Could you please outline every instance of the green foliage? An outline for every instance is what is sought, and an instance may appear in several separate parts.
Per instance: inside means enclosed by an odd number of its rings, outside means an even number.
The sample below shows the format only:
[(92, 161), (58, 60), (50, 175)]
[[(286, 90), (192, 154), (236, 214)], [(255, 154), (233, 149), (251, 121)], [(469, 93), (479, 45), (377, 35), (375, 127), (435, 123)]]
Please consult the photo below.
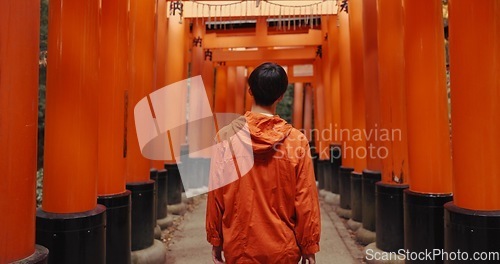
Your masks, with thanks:
[(289, 84), (289, 85), (286, 91), (282, 100), (278, 103), (276, 111), (278, 115), (289, 123), (293, 122), (292, 121), (292, 109), (294, 94), (293, 84)]
[[(44, 138), (45, 119), (46, 93), (46, 65), (40, 64), (39, 69), (39, 93), (38, 116), (38, 139), (37, 168), (39, 169), (43, 167)], [(41, 0), (40, 19), (40, 52), (47, 51), (48, 27), (48, 8), (49, 0)]]
[(37, 207), (40, 207), (42, 202), (43, 192), (43, 177), (44, 173), (43, 168), (37, 171), (36, 190), (36, 201)]
[(37, 159), (37, 168), (39, 169), (43, 167), (43, 159), (44, 145), (45, 111), (46, 100), (45, 95), (46, 90), (45, 88), (45, 84), (40, 84), (39, 87), (39, 94), (38, 115), (38, 138)]

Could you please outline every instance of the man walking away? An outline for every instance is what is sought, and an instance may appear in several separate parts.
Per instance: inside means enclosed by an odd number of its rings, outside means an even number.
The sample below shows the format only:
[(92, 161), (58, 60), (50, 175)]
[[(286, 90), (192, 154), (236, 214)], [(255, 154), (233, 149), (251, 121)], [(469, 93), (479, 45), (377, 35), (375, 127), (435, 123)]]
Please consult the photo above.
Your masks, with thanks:
[[(283, 67), (273, 63), (264, 63), (256, 68), (249, 76), (249, 92), (253, 99), (252, 110), (219, 131), (217, 136), (220, 141), (226, 140), (230, 144), (219, 144), (211, 160), (210, 180), (213, 187), (213, 181), (221, 182), (225, 180), (230, 183), (219, 188), (214, 188), (208, 193), (206, 222), (207, 240), (213, 245), (212, 254), (214, 263), (242, 263), (260, 263), (264, 264), (289, 263), (315, 263), (315, 253), (319, 252), (320, 228), (320, 214), (317, 191), (308, 141), (302, 133), (275, 114), (276, 105), (283, 97), (288, 85), (288, 79)], [(250, 133), (253, 165), (249, 172), (233, 180), (223, 179), (239, 164), (234, 160), (241, 154), (231, 146), (238, 137), (230, 137), (246, 125)], [(239, 143), (248, 145), (250, 142)]]

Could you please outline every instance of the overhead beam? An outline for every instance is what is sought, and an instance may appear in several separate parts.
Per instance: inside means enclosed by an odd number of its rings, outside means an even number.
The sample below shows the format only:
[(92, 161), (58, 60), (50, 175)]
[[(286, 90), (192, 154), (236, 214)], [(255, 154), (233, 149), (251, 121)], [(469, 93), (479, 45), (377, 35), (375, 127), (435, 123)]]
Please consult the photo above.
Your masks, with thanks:
[(251, 36), (218, 36), (214, 33), (210, 34), (206, 34), (203, 40), (203, 45), (205, 49), (229, 48), (250, 47), (269, 47), (292, 46), (317, 46), (322, 44), (323, 37), (321, 30), (310, 29), (308, 33), (302, 34), (291, 34), (269, 35), (265, 37)]
[(265, 58), (267, 59), (261, 59), (248, 61), (232, 61), (226, 62), (225, 66), (248, 66), (255, 67), (265, 62), (272, 62), (276, 63), (280, 65), (297, 65), (308, 64), (312, 63), (315, 59), (309, 59), (291, 60), (287, 59), (283, 60), (272, 60)]
[(286, 60), (301, 60), (308, 59), (313, 60), (316, 56), (317, 47), (306, 47), (304, 48), (278, 49), (263, 49), (247, 51), (236, 51), (222, 50), (218, 49), (213, 51), (213, 61), (223, 61), (227, 62), (234, 61), (244, 61), (265, 60), (269, 61)]

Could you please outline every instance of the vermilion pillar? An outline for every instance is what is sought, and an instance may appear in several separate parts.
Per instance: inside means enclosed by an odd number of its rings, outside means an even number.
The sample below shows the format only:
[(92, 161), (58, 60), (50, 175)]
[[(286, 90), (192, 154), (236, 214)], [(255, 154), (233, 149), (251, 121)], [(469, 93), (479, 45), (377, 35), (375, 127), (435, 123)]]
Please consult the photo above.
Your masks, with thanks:
[[(330, 79), (330, 104), (326, 107), (331, 113), (331, 125), (330, 129), (332, 134), (330, 148), (331, 175), (332, 179), (331, 188), (331, 192), (335, 194), (339, 194), (340, 186), (339, 178), (340, 171), (340, 167), (342, 164), (342, 143), (339, 134), (341, 123), (341, 115), (340, 111), (341, 107), (340, 92), (340, 71), (339, 67), (340, 63), (339, 47), (338, 42), (339, 36), (338, 15), (333, 15), (328, 17), (328, 31), (327, 44), (329, 48), (328, 57), (330, 64), (330, 73), (329, 71)], [(336, 203), (340, 199), (335, 199)]]
[[(329, 25), (328, 21), (333, 18), (329, 16), (322, 16), (321, 19), (323, 23), (321, 24), (321, 28), (323, 36), (322, 53), (321, 59), (322, 63), (321, 64), (323, 91), (324, 96), (320, 99), (323, 100), (324, 118), (325, 129), (333, 130), (329, 127), (333, 127), (333, 122), (332, 99), (331, 70), (331, 66), (332, 62), (330, 58), (330, 53), (332, 53), (328, 41)], [(328, 135), (324, 137), (325, 143), (329, 145), (333, 140), (333, 136)]]
[(314, 144), (312, 133), (313, 133), (312, 129), (313, 121), (313, 104), (314, 104), (313, 100), (314, 95), (313, 94), (313, 89), (310, 83), (306, 83), (304, 86), (304, 121), (303, 119), (304, 125), (304, 134), (308, 140), (311, 145), (311, 156), (313, 160), (314, 171), (316, 180), (318, 180), (318, 154), (316, 148), (313, 144)]
[(410, 188), (405, 193), (405, 248), (415, 252), (419, 252), (436, 248), (443, 248), (443, 219), (444, 213), (442, 205), (452, 199), (450, 131), (449, 127), (446, 85), (442, 1), (438, 0), (420, 1), (413, 1), (403, 0), (404, 19), (405, 75), (409, 155), (409, 172), (412, 177), (409, 180)]
[[(167, 44), (167, 52), (168, 60), (166, 66), (166, 86), (183, 80), (187, 78), (187, 74), (186, 41), (189, 41), (186, 31), (186, 24), (189, 21), (182, 19), (177, 11), (174, 16), (173, 11), (168, 18), (168, 30), (167, 39), (169, 40)], [(180, 129), (175, 129), (170, 132), (170, 138), (172, 142), (175, 156), (180, 157), (181, 144), (185, 143), (185, 129), (181, 127)], [(180, 124), (185, 123), (185, 110), (187, 99), (187, 95), (184, 97), (171, 100), (170, 103), (175, 104), (179, 111), (176, 113), (170, 113), (169, 116), (173, 119), (177, 119)], [(172, 160), (167, 163), (173, 163), (176, 161)]]
[(364, 44), (363, 27), (363, 0), (351, 0), (349, 3), (349, 23), (351, 52), (352, 80), (352, 98), (353, 128), (351, 135), (354, 147), (354, 170), (351, 174), (351, 207), (352, 211), (350, 228), (357, 229), (362, 219), (362, 201), (361, 182), (362, 172), (366, 167), (366, 163), (368, 154), (368, 150), (366, 146), (366, 138), (363, 133), (366, 128), (364, 78), (359, 78), (364, 75), (364, 65), (363, 48)]
[[(214, 97), (215, 75), (215, 69), (213, 64), (212, 61), (208, 60), (204, 60), (203, 64), (203, 68), (202, 77), (204, 83), (205, 89), (212, 112), (214, 112), (214, 102), (215, 98)], [(204, 137), (204, 142), (213, 142), (213, 137), (212, 139), (210, 133), (201, 133)], [(203, 157), (207, 159), (211, 157), (210, 149), (208, 148), (207, 147), (203, 153)]]
[(226, 102), (227, 96), (227, 67), (222, 65), (220, 65), (216, 67), (215, 87), (215, 91), (214, 89), (215, 94), (214, 107), (215, 113), (223, 113), (227, 112), (227, 106)]
[(125, 165), (124, 152), (125, 148), (124, 144), (125, 132), (124, 127), (125, 111), (125, 96), (128, 89), (128, 83), (127, 79), (128, 75), (127, 67), (128, 55), (128, 18), (127, 13), (128, 5), (128, 1), (103, 0), (101, 23), (100, 67), (98, 97), (99, 111), (98, 142), (98, 195), (107, 195), (120, 194), (125, 192)]
[[(191, 60), (191, 54), (190, 49), (192, 45), (189, 41), (191, 34), (191, 28), (190, 24), (192, 19), (184, 19), (181, 21), (184, 29), (184, 34), (176, 37), (181, 37), (185, 38), (184, 45), (184, 61), (181, 65), (182, 73), (181, 80), (184, 80), (188, 78), (188, 70), (189, 64)], [(181, 152), (189, 150), (188, 142), (186, 142), (187, 126), (180, 126), (180, 136)], [(187, 111), (187, 106), (188, 94), (186, 89), (183, 94), (183, 98), (186, 98), (181, 102), (185, 105), (180, 108), (180, 112), (181, 118), (186, 119)]]
[[(168, 59), (166, 69), (166, 84), (169, 85), (184, 80), (187, 76), (187, 65), (186, 50), (189, 39), (186, 30), (188, 21), (181, 17), (178, 11), (174, 14), (173, 10), (168, 9), (170, 13), (168, 17), (167, 52)], [(167, 173), (167, 184), (168, 188), (167, 193), (167, 204), (171, 205), (181, 203), (182, 197), (182, 192), (183, 186), (177, 165), (182, 161), (172, 158), (165, 166)], [(174, 157), (181, 157), (181, 146), (185, 141), (186, 133), (185, 126), (181, 126), (180, 128), (171, 130), (168, 134), (171, 145), (171, 150)], [(173, 98), (168, 102), (174, 105), (179, 110), (174, 113), (168, 113), (169, 118), (174, 119), (179, 124), (185, 124), (186, 120), (186, 110), (187, 94), (183, 94), (180, 98)], [(185, 149), (190, 147), (184, 145)]]
[(403, 247), (404, 241), (404, 235), (403, 190), (407, 188), (408, 172), (408, 165), (406, 135), (406, 115), (405, 109), (406, 101), (404, 85), (404, 59), (402, 2), (390, 0), (377, 0), (377, 29), (378, 71), (380, 107), (380, 132), (385, 131), (386, 136), (379, 138), (381, 151), (387, 152), (387, 157), (382, 157), (382, 181), (377, 183), (375, 193), (376, 227), (376, 247), (385, 251), (395, 251)]
[(339, 183), (340, 205), (338, 212), (341, 217), (350, 218), (351, 214), (351, 196), (350, 177), (351, 173), (354, 169), (354, 148), (351, 136), (353, 126), (352, 117), (353, 119), (352, 102), (352, 78), (351, 51), (349, 25), (349, 17), (346, 12), (342, 11), (338, 13), (339, 35), (338, 41), (339, 51), (339, 78), (341, 109), (341, 128), (339, 132), (339, 138), (342, 143), (342, 165), (339, 170)]
[[(191, 68), (191, 76), (194, 77), (201, 74), (204, 85), (207, 98), (213, 112), (213, 98), (214, 76), (214, 71), (213, 64), (209, 59), (205, 57), (203, 46), (203, 41), (205, 34), (204, 22), (198, 19), (193, 19), (193, 39), (201, 39), (201, 43), (192, 43)], [(192, 133), (195, 127), (193, 124), (193, 129), (188, 128), (188, 141), (190, 145), (193, 145), (192, 149), (200, 150), (200, 146), (205, 145), (213, 140), (210, 133)], [(210, 151), (208, 148), (204, 150), (190, 153), (190, 157), (197, 158), (210, 158)], [(200, 105), (194, 105), (190, 103), (190, 111), (202, 111)], [(197, 98), (190, 98), (190, 102), (193, 102)], [(210, 130), (210, 127), (205, 128)]]
[(327, 158), (324, 164), (324, 171), (323, 171), (325, 183), (325, 191), (331, 193), (333, 187), (332, 185), (333, 181), (332, 172), (331, 145), (334, 140), (333, 132), (334, 128), (332, 106), (332, 90), (330, 70), (332, 62), (331, 63), (330, 56), (331, 50), (329, 45), (328, 37), (329, 25), (328, 21), (332, 18), (326, 15), (321, 17), (322, 22), (321, 26), (323, 37), (321, 63), (322, 68), (321, 69), (322, 72), (323, 96), (319, 99), (323, 101), (324, 123), (324, 127), (319, 135), (324, 143), (327, 150)]
[(381, 180), (382, 159), (386, 158), (388, 154), (386, 149), (382, 148), (382, 142), (378, 135), (381, 130), (380, 125), (380, 102), (378, 77), (379, 73), (377, 33), (377, 10), (376, 1), (372, 0), (362, 0), (363, 10), (363, 45), (364, 75), (365, 113), (366, 131), (367, 135), (365, 148), (367, 153), (366, 158), (367, 166), (362, 172), (361, 182), (362, 206), (362, 226), (357, 235), (358, 240), (364, 244), (368, 244), (375, 241), (376, 218), (375, 207), (375, 183)]
[(298, 129), (303, 129), (303, 125), (304, 105), (304, 90), (303, 83), (294, 83), (294, 92), (293, 111), (292, 122), (294, 127)]
[[(365, 120), (367, 133), (380, 131), (380, 106), (379, 85), (378, 76), (379, 72), (378, 57), (377, 28), (377, 10), (376, 1), (372, 0), (362, 0), (363, 10), (363, 55), (364, 67), (363, 72), (364, 79), (365, 109)], [(366, 170), (380, 172), (382, 168), (382, 159), (386, 156), (380, 149), (381, 145), (380, 138), (373, 135), (366, 139), (367, 156), (366, 161)]]
[[(140, 100), (151, 93), (156, 85), (154, 77), (155, 75), (155, 47), (156, 1), (152, 1), (130, 0), (129, 23), (129, 89), (127, 93), (127, 121), (126, 171), (127, 189), (132, 192), (132, 201), (131, 224), (132, 242), (131, 248), (133, 252), (154, 246), (154, 227), (156, 226), (155, 211), (155, 182), (150, 179), (150, 172), (151, 162), (143, 157), (139, 147), (134, 118), (134, 107)], [(132, 252), (133, 256), (138, 253)]]
[(204, 60), (205, 62), (203, 47), (203, 40), (205, 33), (205, 29), (203, 23), (196, 18), (193, 22), (192, 44), (191, 51), (192, 54), (191, 59), (191, 76), (197, 76), (202, 74), (203, 70)]
[[(205, 158), (208, 158), (206, 148), (212, 144), (214, 138), (210, 138), (213, 133), (200, 133), (200, 131), (209, 131), (209, 129), (213, 129), (208, 122), (188, 122), (187, 127), (189, 148), (189, 161), (187, 170), (193, 179), (189, 181), (189, 188), (197, 188), (203, 186), (208, 185), (208, 176), (209, 164)], [(192, 41), (187, 41), (191, 46), (191, 77), (201, 76), (206, 90), (202, 91), (206, 94), (209, 89), (207, 79), (211, 77), (203, 75), (205, 62), (203, 46), (203, 42), (205, 30), (204, 23), (198, 19), (193, 19)], [(204, 98), (198, 93), (193, 92), (195, 87), (191, 86), (189, 96), (189, 120), (193, 116), (201, 116), (203, 113), (203, 106), (200, 102), (206, 102), (208, 95)], [(210, 73), (213, 75), (213, 68)], [(213, 77), (210, 79), (213, 81)]]
[(351, 136), (354, 147), (354, 171), (357, 173), (361, 173), (366, 167), (366, 137), (362, 136), (355, 136), (360, 131), (364, 131), (365, 127), (365, 107), (364, 78), (359, 77), (364, 75), (363, 41), (363, 0), (353, 0), (349, 2), (349, 20), (350, 42), (351, 62), (352, 70), (351, 75), (352, 81), (352, 120), (353, 130)]
[(212, 62), (210, 61), (205, 60), (203, 63), (203, 68), (202, 77), (209, 102), (212, 109), (212, 111), (214, 111), (215, 93), (214, 88), (215, 90), (215, 68)]
[(40, 9), (39, 2), (31, 1), (2, 1), (0, 13), (0, 76), (0, 143), (4, 149), (0, 155), (0, 170), (2, 174), (2, 184), (0, 188), (3, 197), (0, 201), (0, 208), (2, 215), (0, 222), (2, 229), (0, 233), (0, 263), (8, 263), (21, 260), (26, 263), (44, 263), (47, 259), (47, 250), (40, 246), (35, 247), (35, 216), (36, 200), (35, 196), (36, 178), (37, 142), (38, 69), (39, 43), (39, 23)]
[[(229, 94), (234, 92), (234, 88), (235, 75), (233, 79), (233, 73), (236, 74), (236, 69), (232, 70), (228, 70), (229, 67), (225, 66), (224, 63), (220, 63), (216, 68), (215, 78), (214, 97), (213, 112), (214, 114), (221, 113), (233, 113), (233, 109), (234, 103), (230, 103), (229, 101), (234, 101), (234, 96), (229, 98)], [(229, 82), (229, 74), (233, 80), (232, 82)], [(233, 89), (233, 92), (228, 90)], [(228, 72), (231, 71), (231, 74)]]
[(127, 183), (138, 182), (149, 182), (149, 177), (150, 161), (144, 158), (141, 153), (139, 148), (134, 119), (134, 108), (138, 101), (152, 92), (155, 86), (154, 74), (155, 48), (155, 1), (149, 1), (130, 0), (130, 9), (129, 36), (130, 40), (129, 61), (130, 66), (129, 83), (129, 89), (127, 93), (127, 151), (126, 155), (127, 159), (127, 168), (126, 172), (127, 178)]
[[(450, 42), (450, 59), (451, 81), (456, 81), (452, 85), (452, 110), (453, 152), (454, 204), (464, 209), (491, 211), (500, 210), (500, 192), (496, 191), (500, 184), (500, 180), (497, 176), (500, 172), (500, 168), (497, 161), (499, 156), (499, 124), (493, 120), (499, 117), (499, 92), (500, 36), (496, 33), (500, 28), (498, 17), (500, 13), (500, 6), (498, 2), (493, 0), (485, 1), (480, 7), (468, 2), (453, 0), (450, 4)], [(483, 49), (484, 53), (478, 54), (471, 49)], [(480, 154), (472, 163), (468, 161)], [(469, 177), (474, 174), (478, 177)]]
[[(189, 21), (184, 19), (179, 12), (169, 8), (168, 25), (167, 60), (167, 85), (181, 81), (187, 78), (187, 64), (189, 60), (187, 56), (188, 52), (189, 38)], [(167, 184), (168, 188), (167, 193), (167, 205), (180, 204), (182, 201), (182, 193), (184, 189), (180, 176), (178, 167), (183, 161), (173, 159), (164, 164), (167, 171)], [(169, 135), (172, 151), (175, 157), (179, 157), (189, 151), (189, 145), (186, 144), (186, 126), (184, 125), (176, 129), (170, 131)], [(168, 113), (168, 117), (177, 120), (179, 124), (184, 124), (186, 121), (187, 89), (182, 89), (181, 98), (172, 98), (171, 103), (175, 105), (178, 111), (174, 113)]]
[[(99, 10), (98, 1), (88, 1), (84, 3), (72, 3), (63, 0), (51, 4), (49, 9), (51, 37), (48, 43), (48, 53), (54, 54), (48, 67), (47, 82), (46, 132), (45, 139), (44, 168), (44, 186), (43, 211), (57, 213), (67, 213), (88, 211), (96, 208), (97, 137), (97, 100), (96, 95), (98, 79), (98, 53), (95, 51), (99, 49), (98, 14)], [(75, 36), (74, 32), (86, 26), (93, 29), (81, 35)], [(71, 177), (65, 177), (69, 171), (74, 171)], [(74, 11), (81, 15), (70, 14)], [(77, 77), (84, 80), (80, 82)], [(89, 12), (87, 15), (82, 10)]]
[[(339, 20), (338, 15), (328, 16), (328, 45), (330, 48), (328, 55), (328, 60), (330, 61), (331, 95), (331, 104), (329, 108), (332, 113), (332, 124), (334, 131), (338, 133), (341, 126), (341, 109), (340, 86), (340, 64), (339, 37)], [(341, 140), (339, 136), (334, 134), (333, 139), (333, 143), (341, 144)]]
[[(155, 57), (154, 55), (155, 63), (155, 73), (154, 80), (155, 84), (153, 90), (163, 89), (166, 85), (167, 59), (167, 22), (168, 24), (167, 15), (167, 1), (157, 1), (156, 24), (156, 32)], [(156, 203), (155, 213), (158, 225), (161, 228), (166, 228), (166, 224), (167, 210), (166, 206), (167, 202), (167, 172), (165, 168), (165, 160), (152, 160), (151, 163), (150, 178), (156, 182), (156, 192), (155, 205)], [(163, 153), (168, 148), (160, 144), (155, 146), (157, 153)], [(158, 238), (158, 233), (156, 233), (154, 237)]]
[[(448, 194), (452, 192), (451, 180), (450, 137), (447, 104), (444, 44), (444, 37), (441, 0), (430, 0), (426, 2), (404, 0), (405, 60), (405, 78), (407, 111), (410, 172), (413, 176), (410, 180), (410, 190), (415, 192), (441, 194)], [(429, 146), (432, 146), (432, 151), (429, 151)], [(425, 10), (425, 17), (421, 16)]]
[[(204, 61), (204, 54), (202, 46), (202, 43), (204, 35), (204, 28), (202, 22), (194, 19), (193, 24), (193, 38), (191, 50), (192, 55), (191, 58), (191, 77), (202, 75), (203, 71)], [(188, 123), (188, 140), (190, 147), (196, 151), (192, 151), (189, 155), (190, 158), (200, 158), (203, 153), (197, 151), (201, 149), (203, 139), (201, 134), (196, 130), (200, 129), (199, 124), (195, 123)], [(202, 109), (200, 104), (196, 103), (198, 98), (195, 98), (196, 95), (190, 93), (189, 100), (189, 111), (190, 115), (193, 114), (198, 115)], [(206, 82), (204, 76), (202, 76), (203, 81)], [(197, 42), (200, 38), (201, 43)]]
[(400, 183), (407, 184), (409, 179), (408, 160), (407, 134), (406, 115), (406, 102), (404, 60), (404, 46), (403, 31), (402, 2), (389, 0), (377, 0), (377, 7), (378, 13), (377, 17), (379, 77), (380, 115), (381, 124), (380, 129), (389, 129), (391, 136), (386, 140), (380, 140), (384, 148), (388, 150), (389, 155), (382, 159), (382, 181), (389, 184), (394, 183)]
[(312, 126), (312, 122), (313, 100), (313, 93), (312, 88), (310, 84), (305, 84), (304, 91), (304, 121), (303, 119), (304, 126), (304, 133), (310, 143), (312, 141), (311, 132)]
[(131, 226), (130, 219), (130, 191), (125, 189), (126, 180), (125, 175), (125, 132), (124, 128), (125, 120), (125, 96), (128, 89), (128, 73), (127, 69), (128, 55), (128, 7), (129, 1), (103, 0), (101, 10), (100, 66), (99, 70), (98, 95), (98, 108), (99, 114), (98, 123), (97, 184), (98, 203), (107, 207), (106, 232), (106, 263), (130, 263), (130, 251), (131, 241), (130, 230)]
[(320, 155), (320, 159), (327, 159), (327, 151), (322, 151), (325, 147), (325, 143), (322, 138), (321, 131), (323, 131), (325, 123), (324, 102), (324, 91), (322, 74), (322, 61), (320, 58), (316, 58), (313, 65), (314, 73), (314, 77), (312, 85), (313, 93), (314, 97), (313, 101), (314, 121), (314, 131), (313, 135), (315, 142), (316, 150)]
[(226, 99), (226, 112), (231, 113), (235, 113), (235, 104), (237, 99), (235, 98), (237, 86), (236, 83), (237, 74), (235, 66), (228, 66), (227, 69), (227, 74), (226, 95), (228, 99), (227, 101)]
[(314, 144), (316, 152), (318, 153), (317, 169), (318, 189), (325, 189), (325, 178), (329, 156), (328, 148), (329, 144), (325, 139), (324, 135), (325, 129), (325, 114), (324, 107), (325, 103), (324, 99), (323, 72), (322, 61), (318, 56), (314, 62), (314, 81), (312, 89), (313, 89), (314, 103), (313, 109), (314, 113), (314, 126), (312, 136), (314, 139)]
[[(500, 125), (498, 121), (500, 114), (500, 37), (498, 33), (500, 29), (500, 3), (494, 0), (482, 1), (480, 5), (475, 2), (451, 0), (449, 4), (450, 50), (450, 64), (452, 115), (453, 174), (453, 187), (454, 201), (445, 204), (445, 251), (453, 252), (459, 249), (471, 255), (475, 252), (497, 252), (500, 247), (500, 236), (498, 226), (500, 226), (500, 166), (498, 162), (500, 155)], [(490, 258), (488, 263), (493, 263), (499, 260)]]
[(244, 105), (245, 101), (246, 85), (245, 67), (241, 66), (237, 66), (236, 69), (236, 83), (234, 84), (235, 88), (235, 113), (242, 114), (246, 113), (245, 112)]
[(192, 35), (192, 29), (191, 24), (193, 20), (194, 19), (182, 19), (181, 22), (183, 26), (184, 30), (184, 36), (186, 39), (184, 42), (184, 63), (182, 67), (183, 73), (182, 78), (184, 79), (188, 78), (189, 63), (191, 62), (191, 52), (192, 42), (188, 41), (191, 39)]
[(57, 0), (50, 3), (49, 10), (49, 27), (48, 54), (52, 54), (47, 71), (46, 117), (45, 136), (43, 203), (41, 208), (37, 213), (37, 242), (50, 249), (49, 262), (58, 263), (69, 263), (77, 260), (81, 263), (105, 263), (105, 207), (97, 204), (97, 175), (98, 109), (99, 39), (99, 15), (100, 1), (73, 1)]
[[(157, 1), (156, 31), (155, 73), (154, 79), (155, 81), (155, 85), (153, 90), (157, 90), (162, 88), (166, 86), (167, 84), (166, 76), (167, 72), (167, 22), (168, 24), (167, 15), (167, 1)], [(151, 163), (152, 167), (160, 172), (160, 171), (164, 170), (164, 161), (160, 160), (152, 160)], [(159, 149), (165, 146), (158, 146)], [(160, 173), (162, 177), (164, 173)]]

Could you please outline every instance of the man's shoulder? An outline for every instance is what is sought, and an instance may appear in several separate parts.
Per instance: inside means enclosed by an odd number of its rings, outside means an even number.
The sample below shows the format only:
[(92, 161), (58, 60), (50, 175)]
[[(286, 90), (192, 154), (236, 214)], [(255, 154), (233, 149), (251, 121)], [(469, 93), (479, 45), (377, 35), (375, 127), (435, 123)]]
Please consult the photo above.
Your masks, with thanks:
[(248, 126), (244, 117), (240, 116), (240, 117), (236, 118), (229, 123), (224, 125), (224, 126), (217, 131), (216, 136), (216, 141), (220, 142), (223, 141), (227, 140), (242, 130), (247, 134), (249, 133), (248, 130)]
[(296, 128), (292, 127), (289, 134), (287, 138), (288, 141), (297, 142), (301, 143), (299, 144), (302, 145), (308, 145), (309, 143), (308, 139), (307, 138), (302, 131)]

